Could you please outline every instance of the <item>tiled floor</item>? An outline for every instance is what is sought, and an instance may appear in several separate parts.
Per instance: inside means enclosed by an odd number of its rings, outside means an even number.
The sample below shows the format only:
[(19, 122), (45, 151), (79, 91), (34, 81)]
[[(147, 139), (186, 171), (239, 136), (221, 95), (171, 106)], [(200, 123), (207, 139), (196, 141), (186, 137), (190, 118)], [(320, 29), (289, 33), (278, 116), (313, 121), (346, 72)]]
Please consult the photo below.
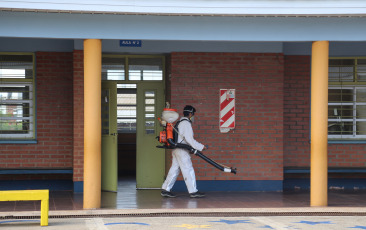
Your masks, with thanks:
[[(197, 199), (189, 198), (188, 193), (178, 193), (178, 198), (162, 198), (160, 195), (160, 190), (135, 190), (136, 185), (134, 180), (129, 180), (125, 179), (120, 181), (117, 193), (105, 192), (102, 193), (102, 209), (170, 209), (219, 208), (265, 208), (288, 207), (309, 207), (310, 203), (310, 197), (309, 192), (214, 192), (207, 192), (205, 198)], [(328, 194), (328, 207), (366, 207), (366, 192), (352, 192), (330, 191)], [(50, 210), (83, 210), (83, 195), (70, 192), (50, 192)], [(17, 202), (0, 202), (0, 212), (9, 211), (33, 211), (40, 210), (40, 201), (21, 201)]]

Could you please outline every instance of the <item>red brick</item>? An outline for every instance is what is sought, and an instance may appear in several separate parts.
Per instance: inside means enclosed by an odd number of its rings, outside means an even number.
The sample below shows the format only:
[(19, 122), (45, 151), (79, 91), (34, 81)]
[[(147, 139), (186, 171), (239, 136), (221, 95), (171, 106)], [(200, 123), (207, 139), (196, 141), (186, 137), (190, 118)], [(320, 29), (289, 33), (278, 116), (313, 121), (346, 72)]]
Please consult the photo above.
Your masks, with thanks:
[[(275, 154), (282, 158), (283, 147), (282, 143), (283, 135), (283, 84), (284, 74), (282, 54), (221, 53), (172, 53), (171, 80), (171, 86), (174, 91), (171, 97), (171, 104), (180, 111), (187, 104), (191, 104), (197, 108), (197, 121), (194, 125), (196, 139), (201, 142), (211, 147), (206, 154), (219, 162), (240, 168), (245, 168), (246, 172), (255, 169), (256, 176), (245, 173), (241, 173), (233, 177), (223, 176), (222, 172), (213, 169), (209, 171), (203, 170), (197, 175), (197, 180), (226, 180), (230, 178), (237, 180), (256, 180), (277, 178), (282, 178), (282, 161), (278, 162), (276, 158), (265, 158), (265, 156)], [(220, 88), (236, 88), (236, 129), (226, 134), (221, 134), (218, 127), (219, 117), (219, 92)], [(268, 163), (278, 170), (265, 174), (268, 169)], [(253, 158), (263, 160), (263, 163), (255, 164)], [(280, 139), (281, 144), (275, 146), (276, 138)], [(266, 146), (273, 148), (263, 151)], [(203, 161), (203, 166), (208, 167), (207, 163)], [(200, 61), (191, 61), (195, 59)]]

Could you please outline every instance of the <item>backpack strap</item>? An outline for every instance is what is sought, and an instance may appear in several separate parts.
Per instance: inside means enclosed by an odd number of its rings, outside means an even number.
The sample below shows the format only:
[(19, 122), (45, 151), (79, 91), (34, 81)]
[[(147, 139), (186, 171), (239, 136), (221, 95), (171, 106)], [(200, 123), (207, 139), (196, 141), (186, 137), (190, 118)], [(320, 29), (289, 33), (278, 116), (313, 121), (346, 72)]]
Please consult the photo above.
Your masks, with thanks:
[[(173, 128), (176, 133), (180, 136), (181, 136), (182, 140), (180, 143), (181, 143), (185, 140), (184, 136), (182, 136), (179, 132), (179, 127), (178, 129), (179, 124), (183, 121), (187, 121), (191, 123), (191, 121), (186, 119), (181, 119), (183, 120), (180, 120), (175, 124)], [(178, 137), (176, 141), (178, 142)]]

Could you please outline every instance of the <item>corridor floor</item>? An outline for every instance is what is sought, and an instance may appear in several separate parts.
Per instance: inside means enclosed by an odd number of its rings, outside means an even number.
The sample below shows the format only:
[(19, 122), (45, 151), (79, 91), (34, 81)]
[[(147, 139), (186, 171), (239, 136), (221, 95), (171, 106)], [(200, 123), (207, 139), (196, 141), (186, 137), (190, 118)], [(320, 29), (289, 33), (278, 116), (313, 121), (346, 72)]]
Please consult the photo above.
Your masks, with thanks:
[[(310, 198), (309, 191), (289, 192), (206, 192), (206, 198), (190, 198), (188, 194), (183, 192), (177, 193), (178, 197), (174, 198), (164, 198), (160, 196), (160, 190), (136, 190), (136, 182), (132, 179), (119, 180), (118, 193), (108, 192), (102, 192), (102, 202), (101, 209), (196, 209), (194, 208), (205, 209), (234, 208), (273, 208), (296, 207), (310, 207)], [(75, 194), (70, 191), (62, 192), (54, 192), (50, 191), (50, 204), (49, 211), (62, 210), (83, 210), (83, 193)], [(366, 192), (356, 192), (330, 191), (328, 194), (328, 207), (366, 207)], [(40, 210), (40, 201), (19, 201), (15, 202), (1, 202), (0, 208), (0, 212), (23, 211), (35, 211)]]

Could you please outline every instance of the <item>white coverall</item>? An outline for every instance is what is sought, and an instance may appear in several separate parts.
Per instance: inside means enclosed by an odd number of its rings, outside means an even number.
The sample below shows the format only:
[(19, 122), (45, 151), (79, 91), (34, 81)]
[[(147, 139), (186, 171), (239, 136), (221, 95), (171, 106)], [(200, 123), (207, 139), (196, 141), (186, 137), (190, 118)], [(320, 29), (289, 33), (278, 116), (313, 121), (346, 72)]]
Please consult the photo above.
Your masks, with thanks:
[[(179, 148), (177, 148), (172, 151), (173, 158), (172, 159), (172, 164), (165, 181), (162, 186), (162, 189), (169, 191), (171, 190), (181, 170), (189, 193), (194, 193), (198, 191), (196, 187), (196, 182), (194, 169), (192, 165), (191, 157), (188, 150)], [(178, 130), (180, 135), (178, 135), (178, 143), (187, 144), (200, 151), (203, 151), (204, 145), (200, 143), (195, 140), (191, 123), (188, 118), (182, 117), (180, 122), (178, 126)]]

